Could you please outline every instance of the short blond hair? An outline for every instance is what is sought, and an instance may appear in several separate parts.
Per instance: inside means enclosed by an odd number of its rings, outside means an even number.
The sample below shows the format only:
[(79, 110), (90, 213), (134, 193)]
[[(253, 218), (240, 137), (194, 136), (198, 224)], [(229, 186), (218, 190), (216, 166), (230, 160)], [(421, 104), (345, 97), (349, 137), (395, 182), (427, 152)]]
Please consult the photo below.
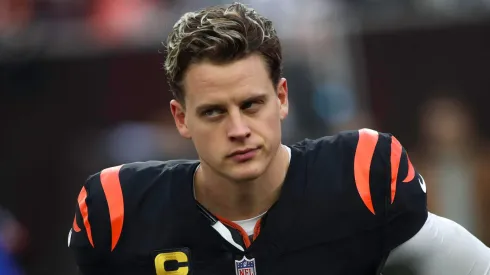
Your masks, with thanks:
[(175, 99), (183, 104), (185, 96), (182, 84), (182, 80), (189, 65), (204, 60), (208, 60), (217, 64), (226, 63), (241, 59), (251, 54), (258, 53), (263, 57), (267, 64), (271, 80), (276, 87), (282, 75), (282, 52), (279, 39), (271, 21), (245, 5), (240, 3), (234, 3), (228, 6), (215, 6), (192, 12), (185, 13), (175, 24), (167, 39), (166, 46), (166, 58), (164, 66), (172, 93)]

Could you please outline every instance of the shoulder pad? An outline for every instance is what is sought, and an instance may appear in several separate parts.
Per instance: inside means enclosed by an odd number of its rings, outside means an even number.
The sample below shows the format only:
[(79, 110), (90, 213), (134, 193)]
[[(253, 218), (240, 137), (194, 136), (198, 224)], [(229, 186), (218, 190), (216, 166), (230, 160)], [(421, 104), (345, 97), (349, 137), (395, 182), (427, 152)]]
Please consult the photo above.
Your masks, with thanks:
[[(82, 188), (77, 199), (78, 204), (72, 228), (74, 235), (85, 233), (85, 240), (79, 240), (77, 244), (72, 243), (72, 245), (78, 245), (82, 244), (89, 245), (93, 248), (100, 247), (110, 247), (110, 251), (114, 250), (119, 241), (122, 232), (125, 219), (127, 200), (132, 197), (136, 197), (150, 189), (152, 185), (156, 183), (160, 177), (167, 175), (166, 172), (178, 169), (183, 164), (195, 164), (195, 161), (183, 161), (154, 161), (130, 163), (107, 168), (89, 177)], [(80, 238), (71, 237), (72, 241)], [(110, 238), (103, 236), (108, 236), (106, 232), (110, 234)]]

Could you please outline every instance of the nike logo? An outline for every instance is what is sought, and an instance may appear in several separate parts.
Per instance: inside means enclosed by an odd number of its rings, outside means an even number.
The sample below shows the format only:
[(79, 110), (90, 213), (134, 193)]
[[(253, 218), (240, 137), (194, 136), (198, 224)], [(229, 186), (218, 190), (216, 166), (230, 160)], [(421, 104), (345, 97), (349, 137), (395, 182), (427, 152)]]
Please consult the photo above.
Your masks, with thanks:
[(424, 180), (422, 176), (419, 173), (419, 176), (418, 180), (421, 187), (424, 193), (426, 193), (426, 185)]

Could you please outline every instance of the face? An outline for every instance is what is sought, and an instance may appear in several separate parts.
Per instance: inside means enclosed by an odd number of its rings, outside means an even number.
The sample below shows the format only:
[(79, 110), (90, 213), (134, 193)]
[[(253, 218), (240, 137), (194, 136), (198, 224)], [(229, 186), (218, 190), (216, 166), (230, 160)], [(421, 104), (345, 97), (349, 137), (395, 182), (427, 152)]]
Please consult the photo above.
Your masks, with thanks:
[(236, 181), (243, 181), (252, 180), (263, 174), (277, 153), (281, 140), (281, 122), (288, 114), (287, 84), (285, 79), (281, 79), (280, 83), (275, 87), (270, 79), (265, 62), (260, 55), (252, 55), (243, 59), (227, 64), (216, 65), (209, 62), (203, 62), (191, 65), (188, 69), (184, 78), (185, 100), (185, 108), (175, 100), (171, 101), (171, 109), (179, 133), (184, 137), (192, 140), (203, 165), (208, 167), (221, 176)]

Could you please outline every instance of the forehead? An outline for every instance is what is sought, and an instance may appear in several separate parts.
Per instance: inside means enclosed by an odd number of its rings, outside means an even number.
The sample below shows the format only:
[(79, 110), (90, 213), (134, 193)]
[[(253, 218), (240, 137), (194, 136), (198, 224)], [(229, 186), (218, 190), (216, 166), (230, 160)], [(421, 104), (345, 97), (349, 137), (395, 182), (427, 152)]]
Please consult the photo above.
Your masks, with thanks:
[(191, 65), (188, 69), (184, 78), (184, 86), (186, 94), (186, 102), (191, 104), (203, 101), (220, 101), (237, 99), (259, 93), (274, 92), (274, 88), (270, 79), (266, 64), (263, 58), (258, 55), (251, 55), (247, 57), (230, 63), (222, 64), (216, 64), (206, 61)]

